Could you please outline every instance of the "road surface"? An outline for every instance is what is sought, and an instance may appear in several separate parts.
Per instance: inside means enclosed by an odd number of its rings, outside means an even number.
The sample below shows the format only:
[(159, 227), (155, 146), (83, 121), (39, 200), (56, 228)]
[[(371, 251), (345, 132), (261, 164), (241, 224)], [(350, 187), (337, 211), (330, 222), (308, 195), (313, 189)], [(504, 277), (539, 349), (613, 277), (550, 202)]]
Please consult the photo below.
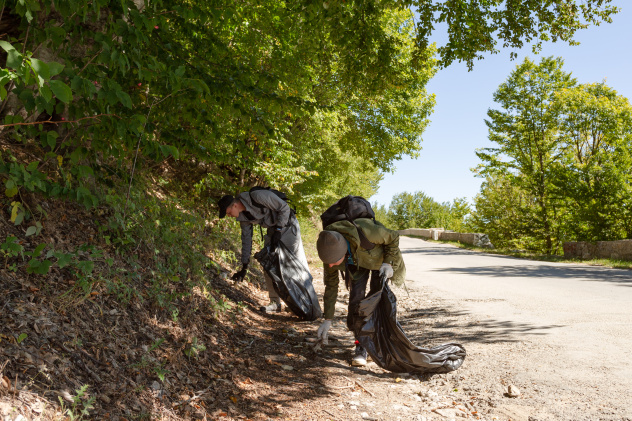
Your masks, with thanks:
[[(533, 261), (460, 249), (453, 246), (401, 236), (400, 244), (408, 271), (408, 286), (411, 291), (424, 291), (429, 299), (418, 306), (419, 316), (435, 314), (443, 309), (451, 315), (432, 326), (432, 337), (464, 343), (468, 351), (468, 358), (460, 371), (464, 389), (479, 393), (488, 393), (496, 396), (500, 412), (515, 420), (579, 419), (632, 420), (632, 296), (632, 271), (581, 265)], [(521, 390), (521, 396), (512, 399), (501, 396), (510, 383)], [(410, 332), (411, 322), (403, 319), (402, 323)]]

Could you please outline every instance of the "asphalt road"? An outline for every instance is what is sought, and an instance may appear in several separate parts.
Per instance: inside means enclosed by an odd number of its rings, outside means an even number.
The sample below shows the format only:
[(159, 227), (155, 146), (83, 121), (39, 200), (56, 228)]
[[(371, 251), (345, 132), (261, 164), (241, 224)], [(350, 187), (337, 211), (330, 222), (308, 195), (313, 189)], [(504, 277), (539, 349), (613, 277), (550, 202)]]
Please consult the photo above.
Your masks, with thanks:
[[(415, 289), (423, 288), (458, 311), (461, 329), (472, 328), (477, 334), (460, 336), (473, 351), (469, 357), (470, 373), (486, 378), (488, 384), (504, 376), (528, 389), (533, 385), (532, 400), (524, 405), (565, 405), (569, 407), (563, 413), (549, 407), (548, 414), (557, 419), (564, 413), (577, 419), (627, 419), (631, 416), (632, 364), (632, 271), (580, 265), (534, 261), (470, 251), (442, 244), (401, 236), (400, 244), (407, 267), (409, 283)], [(465, 320), (476, 320), (475, 325)]]

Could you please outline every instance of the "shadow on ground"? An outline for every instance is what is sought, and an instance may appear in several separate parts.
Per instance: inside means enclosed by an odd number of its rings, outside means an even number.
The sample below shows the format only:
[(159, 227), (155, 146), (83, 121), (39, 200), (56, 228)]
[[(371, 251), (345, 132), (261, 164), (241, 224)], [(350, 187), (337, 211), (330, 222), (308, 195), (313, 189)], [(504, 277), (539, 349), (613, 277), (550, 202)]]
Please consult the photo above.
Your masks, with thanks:
[(632, 273), (626, 270), (592, 267), (581, 267), (568, 265), (560, 266), (556, 266), (545, 264), (538, 265), (514, 265), (510, 266), (504, 265), (470, 267), (456, 268), (458, 267), (434, 269), (435, 272), (454, 273), (497, 278), (506, 278), (523, 277), (536, 278), (569, 279), (585, 281), (606, 282), (620, 284), (624, 286), (632, 286)]
[(565, 327), (561, 325), (537, 325), (504, 320), (492, 320), (470, 321), (469, 313), (465, 311), (452, 311), (442, 306), (434, 306), (426, 308), (399, 313), (398, 321), (410, 340), (418, 346), (431, 347), (442, 343), (453, 342), (465, 344), (470, 343), (480, 343), (484, 344), (518, 342), (522, 341), (526, 335), (546, 335), (549, 330)]

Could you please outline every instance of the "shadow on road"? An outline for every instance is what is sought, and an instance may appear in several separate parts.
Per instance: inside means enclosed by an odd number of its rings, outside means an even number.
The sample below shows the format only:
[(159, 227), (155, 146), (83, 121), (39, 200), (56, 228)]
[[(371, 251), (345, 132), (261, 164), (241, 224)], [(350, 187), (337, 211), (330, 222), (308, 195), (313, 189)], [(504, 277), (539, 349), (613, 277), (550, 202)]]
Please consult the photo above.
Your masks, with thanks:
[(410, 340), (417, 345), (425, 347), (431, 347), (442, 343), (453, 342), (465, 344), (474, 342), (487, 344), (496, 343), (518, 342), (524, 340), (524, 335), (546, 335), (548, 330), (565, 327), (562, 325), (536, 325), (509, 321), (493, 320), (471, 321), (467, 320), (468, 312), (462, 311), (450, 311), (445, 308), (436, 306), (420, 310), (409, 311), (401, 315), (398, 319), (402, 327)]
[(483, 266), (476, 267), (444, 268), (435, 269), (434, 272), (445, 272), (456, 273), (489, 277), (500, 277), (504, 278), (519, 277), (544, 278), (572, 279), (576, 280), (617, 283), (626, 286), (632, 286), (632, 272), (625, 270), (621, 270), (605, 268), (587, 267), (580, 267), (568, 265), (562, 266), (554, 266), (542, 264), (541, 265)]
[[(425, 247), (413, 248), (402, 250), (402, 254), (417, 254), (417, 253), (429, 255), (462, 255), (485, 254), (483, 253), (459, 248), (452, 246), (448, 247)], [(516, 259), (510, 256), (494, 255), (495, 256)]]

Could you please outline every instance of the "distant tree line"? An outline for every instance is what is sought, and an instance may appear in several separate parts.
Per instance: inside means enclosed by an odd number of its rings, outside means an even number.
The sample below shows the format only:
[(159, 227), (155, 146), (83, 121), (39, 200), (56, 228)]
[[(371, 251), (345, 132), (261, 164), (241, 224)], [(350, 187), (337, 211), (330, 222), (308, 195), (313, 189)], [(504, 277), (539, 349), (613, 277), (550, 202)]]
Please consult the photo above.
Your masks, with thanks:
[(454, 231), (463, 231), (468, 229), (468, 216), (471, 211), (470, 206), (465, 198), (457, 198), (450, 202), (439, 203), (424, 193), (420, 191), (413, 193), (404, 192), (394, 196), (388, 208), (384, 205), (375, 204), (376, 219), (393, 229), (420, 228), (441, 228)]

